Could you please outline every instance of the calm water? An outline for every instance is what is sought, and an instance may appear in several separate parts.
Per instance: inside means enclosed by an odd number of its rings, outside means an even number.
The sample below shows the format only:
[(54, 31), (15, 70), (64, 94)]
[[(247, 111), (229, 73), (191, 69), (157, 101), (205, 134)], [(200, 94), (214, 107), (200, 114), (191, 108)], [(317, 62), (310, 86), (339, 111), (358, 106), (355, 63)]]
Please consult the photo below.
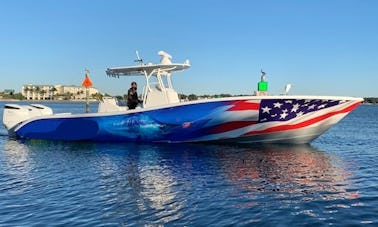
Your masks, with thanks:
[[(361, 106), (332, 129), (308, 146), (248, 146), (185, 144), (119, 144), (73, 143), (38, 141), (20, 141), (9, 139), (4, 128), (0, 125), (0, 226), (51, 225), (90, 226), (107, 225), (111, 226), (126, 225), (184, 225), (188, 226), (257, 225), (279, 226), (296, 225), (378, 225), (378, 106)], [(84, 104), (49, 104), (58, 112), (83, 112)]]

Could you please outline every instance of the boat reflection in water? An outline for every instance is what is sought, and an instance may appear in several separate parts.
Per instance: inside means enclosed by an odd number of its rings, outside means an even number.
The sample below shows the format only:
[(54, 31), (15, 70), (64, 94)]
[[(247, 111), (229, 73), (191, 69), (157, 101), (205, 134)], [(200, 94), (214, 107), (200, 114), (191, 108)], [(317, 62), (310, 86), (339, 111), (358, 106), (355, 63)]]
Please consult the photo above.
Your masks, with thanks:
[[(22, 172), (10, 173), (28, 183), (27, 190), (39, 189), (32, 194), (19, 188), (22, 201), (33, 201), (43, 193), (44, 197), (42, 204), (49, 204), (44, 201), (63, 201), (48, 208), (55, 211), (52, 216), (68, 209), (81, 211), (84, 219), (86, 214), (91, 217), (98, 215), (102, 222), (111, 222), (116, 216), (117, 222), (142, 224), (165, 223), (183, 220), (183, 222), (194, 215), (208, 215), (214, 217), (225, 214), (235, 212), (235, 208), (243, 208), (263, 205), (273, 208), (314, 201), (356, 199), (359, 193), (352, 190), (351, 175), (343, 161), (331, 153), (320, 151), (309, 145), (293, 146), (267, 145), (254, 147), (204, 144), (150, 144), (72, 143), (32, 140), (20, 141), (10, 140), (4, 144), (4, 159), (10, 170), (15, 171), (14, 165)], [(36, 209), (35, 213), (42, 212), (46, 217), (46, 212)], [(15, 155), (18, 151), (21, 155)]]
[(5, 192), (11, 188), (13, 189), (12, 194), (21, 194), (29, 190), (32, 186), (33, 178), (31, 175), (32, 170), (35, 168), (34, 163), (30, 158), (28, 146), (19, 142), (15, 140), (10, 140), (5, 143), (3, 147), (0, 147), (0, 151), (3, 150), (0, 159), (0, 176), (7, 176), (6, 178), (0, 177), (1, 184), (0, 188), (0, 192)]
[[(125, 210), (127, 213), (125, 223), (129, 223), (129, 218), (139, 220), (142, 215), (144, 221), (149, 224), (158, 223), (168, 223), (175, 220), (179, 220), (183, 216), (182, 209), (185, 204), (185, 198), (180, 198), (177, 196), (180, 191), (178, 180), (172, 170), (171, 166), (166, 165), (159, 152), (165, 152), (160, 150), (159, 146), (139, 145), (131, 144), (126, 148), (131, 149), (126, 153), (112, 151), (112, 156), (106, 157), (107, 161), (102, 163), (100, 168), (101, 172), (101, 184), (107, 193), (103, 201), (106, 206), (113, 207), (111, 216), (115, 213), (119, 216), (125, 216)], [(98, 148), (103, 147), (100, 143)], [(116, 159), (115, 156), (122, 155)]]
[(352, 186), (348, 179), (351, 177), (351, 172), (346, 168), (344, 163), (339, 158), (318, 150), (310, 145), (288, 146), (270, 145), (257, 148), (244, 150), (236, 153), (223, 151), (218, 153), (221, 163), (222, 168), (227, 177), (229, 182), (235, 185), (237, 189), (246, 193), (258, 201), (260, 196), (267, 193), (276, 198), (293, 201), (292, 198), (296, 197), (297, 202), (316, 200), (355, 199), (358, 197), (358, 192), (349, 190)]

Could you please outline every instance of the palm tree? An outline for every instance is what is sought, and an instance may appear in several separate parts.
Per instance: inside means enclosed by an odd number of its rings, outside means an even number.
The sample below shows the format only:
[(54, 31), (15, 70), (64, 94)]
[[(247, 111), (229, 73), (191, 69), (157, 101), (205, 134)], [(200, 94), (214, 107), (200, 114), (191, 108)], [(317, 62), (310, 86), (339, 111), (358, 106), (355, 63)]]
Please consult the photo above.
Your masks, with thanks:
[(66, 92), (65, 94), (64, 92), (64, 100), (70, 100), (71, 96), (71, 93), (70, 92)]
[(49, 91), (50, 91), (50, 99), (53, 99), (54, 101), (55, 97), (55, 92), (58, 90), (54, 87), (51, 87)]
[(102, 101), (103, 99), (103, 95), (99, 93), (96, 93), (91, 95), (93, 99), (95, 99), (99, 101)]
[(83, 97), (84, 91), (85, 90), (80, 90), (80, 94), (82, 99), (86, 98), (85, 97), (84, 95)]
[(27, 100), (28, 96), (28, 92), (30, 91), (29, 87), (25, 86), (23, 88), (23, 92), (21, 92), (25, 95), (24, 98), (25, 96)]
[(40, 93), (42, 95), (42, 99), (45, 100), (45, 98), (46, 100), (45, 95), (47, 92), (46, 90), (41, 90)]
[(34, 87), (33, 92), (34, 93), (38, 95), (38, 99), (40, 99), (40, 94), (41, 88), (39, 86), (35, 86), (37, 87)]
[(195, 100), (199, 99), (198, 98), (197, 95), (193, 94), (190, 94), (188, 97), (188, 98), (190, 101)]

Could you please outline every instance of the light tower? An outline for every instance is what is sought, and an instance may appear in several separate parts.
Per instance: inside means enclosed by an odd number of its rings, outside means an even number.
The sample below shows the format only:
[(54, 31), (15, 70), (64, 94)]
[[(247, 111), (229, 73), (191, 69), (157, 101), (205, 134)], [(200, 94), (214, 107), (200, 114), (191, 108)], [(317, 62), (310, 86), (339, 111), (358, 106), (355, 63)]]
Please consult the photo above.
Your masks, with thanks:
[(268, 95), (268, 82), (266, 80), (266, 75), (265, 77), (266, 73), (265, 72), (261, 70), (261, 80), (262, 81), (258, 82), (258, 85), (257, 92), (254, 93), (258, 96), (261, 96)]

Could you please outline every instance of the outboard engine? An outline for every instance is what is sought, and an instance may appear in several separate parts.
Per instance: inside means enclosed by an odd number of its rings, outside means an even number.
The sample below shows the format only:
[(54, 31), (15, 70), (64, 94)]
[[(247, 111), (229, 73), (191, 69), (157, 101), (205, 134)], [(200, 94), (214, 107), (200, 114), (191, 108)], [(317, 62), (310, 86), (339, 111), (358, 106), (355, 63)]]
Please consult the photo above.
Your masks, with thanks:
[(16, 126), (25, 121), (31, 118), (39, 116), (48, 115), (52, 115), (53, 113), (52, 109), (46, 106), (39, 104), (32, 104), (29, 106), (25, 105), (11, 104), (7, 104), (4, 106), (3, 117), (3, 123), (8, 131), (12, 131)]

